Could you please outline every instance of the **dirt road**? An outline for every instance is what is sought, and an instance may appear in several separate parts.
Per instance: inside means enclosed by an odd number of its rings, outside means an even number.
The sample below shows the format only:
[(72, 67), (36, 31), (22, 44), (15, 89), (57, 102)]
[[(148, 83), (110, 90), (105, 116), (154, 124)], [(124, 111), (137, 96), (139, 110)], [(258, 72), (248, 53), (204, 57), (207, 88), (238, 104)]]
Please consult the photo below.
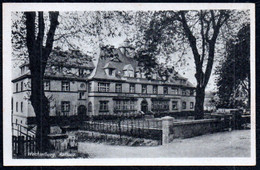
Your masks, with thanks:
[(236, 131), (216, 133), (185, 139), (176, 139), (171, 143), (167, 145), (161, 146), (154, 146), (150, 147), (146, 146), (137, 147), (125, 146), (117, 146), (101, 144), (93, 143), (79, 143), (79, 151), (81, 152), (90, 154), (90, 157), (95, 158), (142, 158), (171, 157), (250, 157), (250, 130), (236, 130)]

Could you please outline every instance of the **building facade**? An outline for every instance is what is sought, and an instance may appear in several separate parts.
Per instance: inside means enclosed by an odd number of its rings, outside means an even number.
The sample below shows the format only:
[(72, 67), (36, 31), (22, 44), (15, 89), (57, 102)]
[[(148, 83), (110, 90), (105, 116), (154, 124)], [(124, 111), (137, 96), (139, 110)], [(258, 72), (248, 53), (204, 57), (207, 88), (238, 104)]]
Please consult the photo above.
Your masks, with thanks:
[[(169, 77), (167, 81), (163, 81), (158, 75), (154, 74), (148, 79), (143, 69), (133, 57), (123, 48), (116, 49), (114, 48), (101, 47), (98, 59), (95, 65), (91, 61), (83, 60), (84, 56), (79, 51), (65, 52), (54, 50), (48, 62), (44, 82), (45, 93), (50, 102), (50, 116), (58, 116), (62, 118), (62, 116), (78, 116), (82, 115), (90, 117), (100, 115), (134, 114), (142, 111), (143, 113), (154, 112), (172, 112), (193, 111), (195, 104), (195, 87), (185, 78), (176, 73)], [(29, 124), (28, 119), (35, 117), (35, 115), (29, 99), (30, 93), (30, 72), (28, 68), (28, 64), (20, 65), (21, 73), (17, 78), (13, 79), (13, 96), (12, 101), (13, 123), (17, 123), (26, 125)]]

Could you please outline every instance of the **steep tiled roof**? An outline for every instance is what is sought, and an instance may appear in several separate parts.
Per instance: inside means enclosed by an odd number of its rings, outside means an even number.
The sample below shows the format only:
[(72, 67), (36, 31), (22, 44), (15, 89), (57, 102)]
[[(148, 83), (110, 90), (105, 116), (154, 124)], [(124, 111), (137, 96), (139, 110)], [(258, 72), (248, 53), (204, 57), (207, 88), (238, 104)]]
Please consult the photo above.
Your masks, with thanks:
[[(90, 57), (84, 54), (83, 54), (78, 50), (61, 51), (59, 48), (54, 48), (51, 53), (48, 59), (47, 65), (50, 66), (55, 65), (59, 65), (69, 67), (83, 68), (94, 69), (95, 67)], [(26, 61), (21, 65), (18, 67), (28, 66), (30, 62)]]
[(53, 50), (49, 57), (48, 62), (51, 65), (62, 65), (68, 67), (78, 67), (94, 69), (94, 65), (92, 61), (91, 60), (90, 56), (83, 54), (78, 50), (62, 51), (60, 49), (56, 48), (57, 49), (53, 49)]
[[(64, 77), (71, 78), (82, 78), (86, 79), (95, 67), (90, 57), (81, 53), (80, 51), (76, 50), (66, 51), (62, 51), (58, 48), (54, 48), (52, 51), (48, 60), (45, 72), (45, 76), (50, 76), (60, 78)], [(29, 75), (30, 75), (30, 70), (27, 71), (22, 73), (21, 73), (18, 78), (22, 76)], [(19, 67), (21, 68), (24, 66), (28, 66), (30, 62), (26, 61)], [(84, 69), (81, 75), (79, 75), (78, 67)], [(63, 69), (58, 69), (61, 68)]]
[(114, 66), (115, 65), (110, 62), (112, 61), (110, 61), (104, 66), (104, 70), (105, 68), (109, 68), (116, 69), (118, 67)]
[[(101, 55), (98, 59), (97, 65), (93, 75), (89, 78), (91, 78), (108, 79), (113, 80), (115, 79), (120, 80), (123, 73), (123, 69), (125, 65), (130, 64), (131, 64), (134, 69), (134, 71), (136, 71), (137, 63), (137, 61), (132, 58), (127, 57), (121, 53), (121, 51), (115, 48), (113, 52), (114, 56), (107, 56), (101, 53)], [(115, 68), (116, 70), (116, 76), (114, 77), (108, 76), (105, 72), (105, 68), (109, 68), (110, 67)], [(115, 59), (116, 58), (118, 59)]]
[[(101, 49), (100, 55), (98, 59), (96, 68), (94, 70), (89, 78), (90, 79), (96, 79), (117, 80), (126, 80), (122, 78), (123, 76), (124, 70), (132, 70), (132, 67), (134, 73), (138, 71), (142, 74), (141, 68), (138, 64), (137, 60), (133, 59), (135, 58), (125, 56), (121, 51), (121, 50), (113, 48), (115, 49), (113, 50), (109, 49), (109, 53), (107, 53)], [(183, 79), (181, 80), (186, 80), (186, 84), (182, 84), (187, 87), (194, 87), (194, 85), (190, 83), (187, 79), (187, 78), (182, 77), (181, 75), (176, 72), (170, 77), (168, 84), (179, 84), (180, 86), (180, 83), (176, 83), (176, 79), (178, 80)], [(106, 74), (105, 69), (108, 68), (112, 68), (116, 70), (115, 76), (110, 76)], [(129, 81), (133, 81), (137, 78), (132, 77), (128, 77), (127, 80)], [(155, 82), (160, 81), (161, 78), (157, 75), (156, 80), (152, 80)], [(148, 83), (148, 80), (143, 78), (142, 82), (146, 80)]]

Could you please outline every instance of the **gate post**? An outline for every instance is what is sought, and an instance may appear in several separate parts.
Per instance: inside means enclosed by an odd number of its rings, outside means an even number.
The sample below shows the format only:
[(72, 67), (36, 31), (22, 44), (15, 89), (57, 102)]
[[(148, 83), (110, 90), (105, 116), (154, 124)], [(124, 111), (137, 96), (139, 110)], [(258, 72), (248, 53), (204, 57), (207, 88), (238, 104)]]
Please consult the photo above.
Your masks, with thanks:
[(18, 155), (20, 156), (24, 156), (24, 136), (18, 136)]
[(162, 145), (164, 145), (170, 143), (172, 139), (170, 137), (170, 128), (173, 124), (174, 118), (169, 116), (165, 116), (167, 117), (163, 117), (162, 120)]

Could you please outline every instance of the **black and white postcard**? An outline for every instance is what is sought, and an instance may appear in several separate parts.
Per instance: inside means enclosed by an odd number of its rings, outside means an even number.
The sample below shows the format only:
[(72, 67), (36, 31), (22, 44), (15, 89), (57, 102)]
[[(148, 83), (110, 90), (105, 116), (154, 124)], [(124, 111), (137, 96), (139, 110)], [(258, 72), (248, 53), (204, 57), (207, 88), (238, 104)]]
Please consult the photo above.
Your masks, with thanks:
[(155, 165), (256, 165), (255, 127), (255, 5), (248, 3), (206, 3), (202, 4), (198, 3), (95, 3), (4, 3), (3, 8), (3, 132), (4, 165)]

